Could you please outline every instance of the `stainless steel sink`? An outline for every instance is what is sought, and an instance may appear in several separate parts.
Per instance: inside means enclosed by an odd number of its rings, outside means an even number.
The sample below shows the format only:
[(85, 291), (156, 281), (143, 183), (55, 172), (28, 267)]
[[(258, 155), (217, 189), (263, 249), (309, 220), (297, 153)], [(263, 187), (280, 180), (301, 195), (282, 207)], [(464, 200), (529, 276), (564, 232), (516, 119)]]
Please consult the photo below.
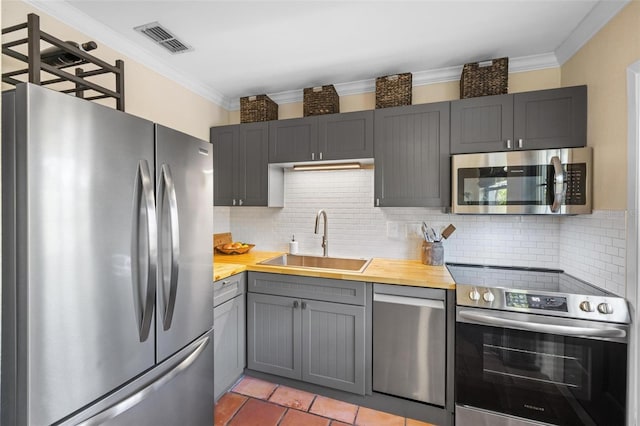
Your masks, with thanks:
[(340, 270), (354, 272), (363, 272), (372, 259), (339, 258), (316, 256), (301, 255), (283, 254), (283, 255), (260, 262), (258, 264), (275, 266), (319, 269)]

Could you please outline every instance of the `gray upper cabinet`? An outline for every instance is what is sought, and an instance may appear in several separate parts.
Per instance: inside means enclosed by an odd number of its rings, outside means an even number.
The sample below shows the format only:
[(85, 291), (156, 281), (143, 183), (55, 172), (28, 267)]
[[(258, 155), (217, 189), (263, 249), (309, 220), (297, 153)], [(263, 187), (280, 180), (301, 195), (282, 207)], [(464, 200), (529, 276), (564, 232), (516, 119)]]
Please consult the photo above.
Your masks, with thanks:
[(380, 109), (375, 111), (375, 140), (374, 147), (375, 169), (375, 205), (381, 207), (445, 207), (450, 205), (449, 115), (450, 102), (435, 103)]
[(269, 163), (277, 163), (303, 161), (310, 161), (314, 160), (318, 134), (317, 131), (317, 117), (309, 117), (284, 120), (273, 121), (269, 123)]
[(270, 122), (269, 149), (269, 163), (276, 163), (369, 158), (373, 157), (373, 111), (356, 112), (309, 117), (294, 119), (274, 121)]
[(211, 128), (211, 141), (214, 147), (214, 206), (268, 206), (268, 157), (269, 153), (268, 136), (269, 122), (260, 122)]
[(236, 198), (236, 190), (235, 186), (237, 169), (237, 158), (238, 154), (237, 150), (239, 126), (228, 126), (214, 127), (210, 129), (210, 140), (213, 146), (214, 162), (214, 206), (231, 206)]
[(466, 99), (451, 102), (451, 153), (495, 152), (499, 151), (545, 149), (567, 147), (580, 147), (586, 145), (587, 93), (587, 86), (572, 87)]
[(508, 145), (513, 146), (513, 95), (498, 95), (466, 99), (451, 102), (451, 153), (484, 152), (506, 151)]
[(587, 86), (576, 86), (565, 88), (523, 93), (514, 95), (514, 146), (518, 149), (547, 149), (563, 147), (581, 147), (586, 146), (587, 114)]
[(319, 131), (318, 146), (318, 157), (315, 159), (324, 160), (335, 160), (369, 158), (373, 158), (374, 130), (374, 111), (362, 111), (358, 112), (318, 116), (318, 127)]

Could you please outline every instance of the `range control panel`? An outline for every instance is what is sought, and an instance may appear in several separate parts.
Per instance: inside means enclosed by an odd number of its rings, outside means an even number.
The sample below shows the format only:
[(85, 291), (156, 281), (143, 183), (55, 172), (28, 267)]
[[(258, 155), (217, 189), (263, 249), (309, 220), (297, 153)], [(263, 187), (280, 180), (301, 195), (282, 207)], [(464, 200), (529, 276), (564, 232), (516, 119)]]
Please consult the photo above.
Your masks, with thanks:
[(564, 312), (568, 312), (567, 303), (567, 298), (560, 296), (553, 296), (532, 294), (520, 292), (505, 291), (506, 307), (535, 309), (559, 311)]
[(498, 287), (485, 287), (457, 284), (456, 289), (457, 306), (466, 306), (508, 311), (532, 313), (546, 315), (620, 323), (630, 323), (630, 318), (627, 303), (624, 298), (612, 296), (600, 296), (521, 290), (509, 289)]

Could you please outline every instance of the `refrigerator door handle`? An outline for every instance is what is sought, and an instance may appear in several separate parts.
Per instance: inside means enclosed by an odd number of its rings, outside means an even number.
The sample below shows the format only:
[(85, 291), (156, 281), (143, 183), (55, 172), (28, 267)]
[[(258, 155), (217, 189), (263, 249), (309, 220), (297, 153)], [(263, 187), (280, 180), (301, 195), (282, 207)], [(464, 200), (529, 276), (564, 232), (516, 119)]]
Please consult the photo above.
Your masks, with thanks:
[[(134, 197), (132, 217), (133, 225), (131, 243), (131, 266), (133, 287), (134, 305), (138, 322), (140, 341), (145, 342), (149, 336), (153, 315), (156, 287), (157, 253), (157, 228), (154, 191), (147, 160), (139, 160), (134, 188)], [(146, 289), (142, 290), (142, 284), (146, 280)]]
[(104, 410), (77, 425), (78, 426), (92, 426), (102, 424), (131, 408), (145, 399), (151, 394), (161, 388), (179, 374), (190, 367), (197, 359), (209, 343), (210, 337), (205, 337), (193, 351), (178, 361), (176, 365), (169, 370), (169, 371), (135, 393), (126, 397), (126, 398), (115, 403)]
[[(163, 304), (163, 329), (168, 330), (171, 326), (176, 300), (178, 281), (179, 265), (178, 261), (180, 253), (179, 240), (179, 226), (177, 200), (174, 182), (169, 165), (163, 163), (158, 186), (158, 219), (160, 240), (159, 261), (159, 273)], [(165, 210), (168, 204), (168, 211)]]

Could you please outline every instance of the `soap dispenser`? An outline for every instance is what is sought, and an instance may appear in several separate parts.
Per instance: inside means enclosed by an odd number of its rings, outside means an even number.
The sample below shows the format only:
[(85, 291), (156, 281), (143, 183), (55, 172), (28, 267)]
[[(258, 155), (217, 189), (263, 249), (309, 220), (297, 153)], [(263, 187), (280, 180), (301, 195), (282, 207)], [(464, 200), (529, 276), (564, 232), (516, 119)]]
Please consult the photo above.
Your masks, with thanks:
[(298, 241), (295, 240), (295, 235), (292, 235), (292, 239), (289, 243), (289, 253), (292, 254), (297, 254), (298, 252)]

